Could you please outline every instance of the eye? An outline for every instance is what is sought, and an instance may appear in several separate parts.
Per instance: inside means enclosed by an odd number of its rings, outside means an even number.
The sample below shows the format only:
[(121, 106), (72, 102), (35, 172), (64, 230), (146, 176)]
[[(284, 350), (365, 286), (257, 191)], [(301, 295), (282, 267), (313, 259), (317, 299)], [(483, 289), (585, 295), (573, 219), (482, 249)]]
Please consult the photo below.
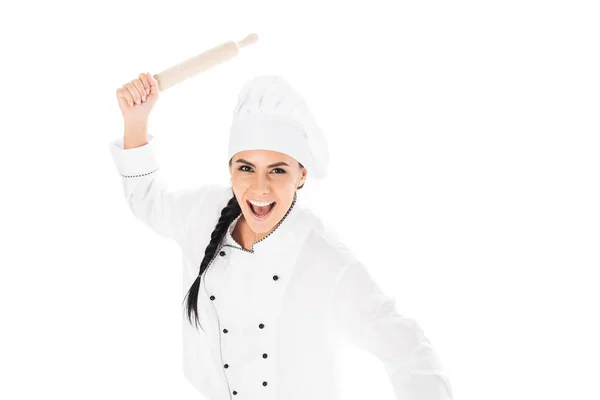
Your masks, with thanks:
[[(238, 168), (238, 170), (246, 172), (249, 172), (253, 169), (247, 165), (242, 165), (242, 166)], [(282, 173), (286, 173), (286, 171), (281, 168), (275, 168), (273, 171), (279, 170)], [(242, 168), (247, 168), (250, 170), (246, 170)]]

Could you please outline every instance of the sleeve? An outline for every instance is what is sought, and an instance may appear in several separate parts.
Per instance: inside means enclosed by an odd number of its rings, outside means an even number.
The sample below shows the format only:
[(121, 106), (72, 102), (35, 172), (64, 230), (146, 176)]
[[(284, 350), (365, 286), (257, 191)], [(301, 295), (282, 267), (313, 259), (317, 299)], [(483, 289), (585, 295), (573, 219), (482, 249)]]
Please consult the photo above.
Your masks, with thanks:
[(130, 209), (136, 218), (148, 227), (163, 237), (175, 241), (182, 247), (186, 246), (188, 223), (193, 212), (203, 206), (213, 192), (221, 187), (213, 184), (205, 184), (197, 187), (180, 190), (171, 190), (161, 175), (159, 165), (159, 161), (155, 148), (155, 140), (153, 135), (148, 134), (148, 143), (137, 148), (124, 149), (124, 137), (111, 141), (109, 147), (114, 162), (121, 177), (124, 196)]
[(332, 319), (334, 332), (358, 347), (371, 353), (382, 362), (392, 384), (395, 397), (399, 400), (452, 400), (452, 395), (450, 383), (430, 343), (415, 320), (398, 314), (395, 298), (385, 295), (363, 264), (355, 260), (347, 265), (341, 273), (332, 301)]

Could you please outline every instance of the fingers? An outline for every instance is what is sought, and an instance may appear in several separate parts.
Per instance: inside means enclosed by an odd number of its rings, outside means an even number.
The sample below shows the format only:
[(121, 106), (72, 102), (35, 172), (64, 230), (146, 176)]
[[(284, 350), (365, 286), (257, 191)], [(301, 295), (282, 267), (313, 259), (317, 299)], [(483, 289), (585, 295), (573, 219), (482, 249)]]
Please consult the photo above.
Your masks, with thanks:
[(136, 104), (140, 104), (141, 102), (141, 96), (137, 89), (134, 85), (134, 81), (124, 84), (123, 87), (129, 91), (131, 97)]
[(138, 93), (140, 101), (138, 104), (142, 103), (141, 102), (146, 100), (146, 93), (144, 85), (140, 78), (133, 80), (132, 83), (136, 89)]
[(149, 73), (141, 73), (138, 78), (124, 84), (121, 88), (117, 89), (117, 97), (122, 98), (131, 106), (135, 104), (140, 104), (146, 101), (147, 97), (154, 94), (158, 94), (159, 89), (158, 86), (158, 81)]
[(150, 83), (147, 75), (145, 74), (147, 73), (141, 73), (139, 77), (144, 87), (145, 94), (148, 95), (150, 94)]
[(159, 92), (158, 81), (149, 73), (147, 73), (148, 80), (150, 85), (150, 94), (155, 94)]
[(134, 99), (131, 94), (127, 89), (124, 84), (122, 87), (117, 89), (117, 95), (119, 98), (123, 98), (129, 105), (129, 106), (133, 106)]

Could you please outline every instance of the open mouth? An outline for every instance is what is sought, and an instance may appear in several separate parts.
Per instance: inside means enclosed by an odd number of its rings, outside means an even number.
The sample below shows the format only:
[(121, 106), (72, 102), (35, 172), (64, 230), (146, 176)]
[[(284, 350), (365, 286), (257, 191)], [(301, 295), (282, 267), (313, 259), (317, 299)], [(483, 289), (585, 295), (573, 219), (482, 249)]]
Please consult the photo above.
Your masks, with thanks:
[(276, 202), (274, 202), (267, 206), (261, 207), (263, 206), (256, 206), (247, 201), (247, 203), (255, 220), (260, 221), (258, 222), (263, 221), (267, 219), (271, 215), (274, 208), (276, 204)]

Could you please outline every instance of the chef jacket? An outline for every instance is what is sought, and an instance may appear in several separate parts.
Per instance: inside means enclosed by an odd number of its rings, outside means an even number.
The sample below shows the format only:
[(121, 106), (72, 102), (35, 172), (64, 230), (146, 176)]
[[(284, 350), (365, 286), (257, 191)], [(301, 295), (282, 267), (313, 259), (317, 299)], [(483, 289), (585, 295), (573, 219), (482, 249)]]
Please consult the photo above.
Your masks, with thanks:
[[(415, 320), (398, 314), (394, 298), (386, 295), (372, 278), (366, 266), (353, 255), (296, 196), (290, 208), (271, 233), (253, 244), (251, 249), (245, 249), (233, 239), (232, 232), (241, 215), (231, 223), (212, 260), (202, 276), (197, 305), (202, 329), (193, 327), (182, 310), (183, 356), (183, 375), (206, 400), (339, 400), (339, 371), (335, 360), (341, 338), (376, 356), (383, 363), (397, 400), (452, 400), (450, 383), (429, 341)], [(161, 236), (176, 241), (182, 250), (183, 268), (183, 295), (187, 292), (199, 273), (199, 267), (221, 211), (233, 195), (230, 187), (212, 184), (181, 190), (171, 190), (161, 176), (154, 135), (148, 134), (148, 144), (124, 150), (122, 137), (110, 142), (110, 151), (121, 178), (126, 202), (136, 218)]]

